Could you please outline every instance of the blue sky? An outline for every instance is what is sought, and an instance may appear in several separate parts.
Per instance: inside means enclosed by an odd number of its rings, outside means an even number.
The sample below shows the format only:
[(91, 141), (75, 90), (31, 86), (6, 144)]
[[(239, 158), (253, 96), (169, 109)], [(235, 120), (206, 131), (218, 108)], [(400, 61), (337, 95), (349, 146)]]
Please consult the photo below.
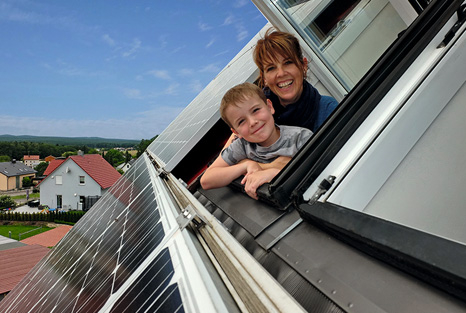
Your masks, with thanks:
[(161, 132), (172, 121), (266, 23), (265, 18), (250, 0), (184, 0), (162, 1), (98, 0), (88, 1), (0, 0), (0, 134), (50, 136), (119, 138), (126, 139), (148, 139)]

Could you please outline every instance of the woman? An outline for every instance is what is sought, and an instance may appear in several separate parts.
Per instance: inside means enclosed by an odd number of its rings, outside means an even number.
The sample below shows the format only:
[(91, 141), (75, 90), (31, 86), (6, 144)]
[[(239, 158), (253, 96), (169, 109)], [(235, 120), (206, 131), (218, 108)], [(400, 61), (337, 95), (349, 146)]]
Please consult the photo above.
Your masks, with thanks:
[(334, 98), (327, 96), (321, 96), (315, 87), (306, 81), (306, 77), (308, 66), (308, 61), (303, 55), (299, 42), (296, 37), (288, 33), (276, 31), (269, 29), (263, 38), (258, 41), (254, 51), (253, 58), (260, 71), (259, 82), (259, 86), (263, 88), (266, 95), (272, 102), (276, 112), (274, 117), (277, 124), (305, 127), (314, 132), (320, 127), (325, 120), (336, 107), (338, 103)]
[[(263, 39), (258, 40), (253, 56), (254, 60), (260, 71), (259, 86), (264, 89), (265, 96), (271, 100), (275, 111), (274, 115), (275, 123), (282, 125), (296, 126), (308, 128), (313, 132), (317, 130), (339, 103), (333, 98), (328, 96), (321, 96), (317, 90), (305, 80), (309, 62), (303, 56), (299, 41), (291, 34), (268, 29)], [(260, 176), (260, 171), (272, 168), (281, 170), (292, 158), (282, 156), (269, 163), (258, 163), (257, 173), (248, 173), (249, 180), (245, 184), (245, 190), (252, 198), (257, 198), (256, 190), (264, 182), (255, 178)], [(227, 142), (224, 149), (235, 139), (234, 133)]]

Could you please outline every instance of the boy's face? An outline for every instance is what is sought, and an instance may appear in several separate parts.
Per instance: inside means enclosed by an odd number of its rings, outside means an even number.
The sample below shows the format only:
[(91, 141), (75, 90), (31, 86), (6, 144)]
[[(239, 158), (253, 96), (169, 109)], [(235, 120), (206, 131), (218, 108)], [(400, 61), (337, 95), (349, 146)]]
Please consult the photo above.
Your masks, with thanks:
[(274, 109), (270, 100), (265, 103), (259, 96), (255, 95), (251, 97), (247, 97), (244, 101), (228, 107), (225, 112), (228, 119), (233, 127), (232, 130), (237, 136), (244, 139), (249, 142), (255, 143), (266, 147), (272, 145), (279, 137), (279, 133), (275, 126), (273, 115)]

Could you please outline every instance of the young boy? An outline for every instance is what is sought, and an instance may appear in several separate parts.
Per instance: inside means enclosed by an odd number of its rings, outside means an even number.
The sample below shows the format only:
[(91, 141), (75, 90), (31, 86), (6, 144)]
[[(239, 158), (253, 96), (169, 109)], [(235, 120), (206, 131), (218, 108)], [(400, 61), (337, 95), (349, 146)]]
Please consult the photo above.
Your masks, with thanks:
[[(273, 117), (274, 109), (271, 102), (267, 100), (262, 90), (256, 85), (249, 83), (243, 83), (232, 88), (225, 94), (221, 102), (220, 111), (221, 117), (230, 127), (232, 131), (238, 138), (227, 147), (223, 151), (201, 177), (201, 184), (204, 189), (208, 189), (222, 187), (227, 185), (240, 176), (244, 175), (242, 182), (245, 186), (245, 190), (252, 198), (257, 199), (256, 191), (259, 186), (271, 181), (312, 135), (310, 130), (303, 128), (291, 126), (276, 126)], [(276, 167), (270, 166), (271, 162), (280, 157), (287, 160)]]

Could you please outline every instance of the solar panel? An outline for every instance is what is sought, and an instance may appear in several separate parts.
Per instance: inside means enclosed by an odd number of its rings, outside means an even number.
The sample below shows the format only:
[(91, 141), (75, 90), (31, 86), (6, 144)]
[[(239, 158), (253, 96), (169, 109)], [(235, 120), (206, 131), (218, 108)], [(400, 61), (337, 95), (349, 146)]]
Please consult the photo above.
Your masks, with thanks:
[(253, 61), (252, 52), (255, 44), (262, 34), (270, 25), (265, 26), (237, 55), (222, 71), (183, 111), (156, 139), (147, 149), (159, 157), (166, 164), (165, 169), (170, 172), (178, 163), (207, 132), (220, 118), (218, 110), (221, 99), (226, 91), (237, 84), (247, 81), (252, 82), (257, 78), (258, 74), (257, 68)]
[[(175, 221), (173, 206), (161, 192), (155, 171), (147, 156), (143, 155), (134, 164), (83, 217), (47, 256), (42, 259), (0, 304), (0, 312), (87, 312), (185, 312), (185, 307), (179, 282), (182, 278), (184, 290), (190, 286), (189, 280), (182, 266), (183, 262), (195, 263), (189, 253), (183, 252), (182, 257), (175, 252), (180, 250), (179, 243), (174, 251), (172, 245), (183, 238)], [(190, 287), (201, 294), (204, 287), (199, 279), (195, 279), (196, 287)], [(191, 299), (189, 306), (196, 301)]]

